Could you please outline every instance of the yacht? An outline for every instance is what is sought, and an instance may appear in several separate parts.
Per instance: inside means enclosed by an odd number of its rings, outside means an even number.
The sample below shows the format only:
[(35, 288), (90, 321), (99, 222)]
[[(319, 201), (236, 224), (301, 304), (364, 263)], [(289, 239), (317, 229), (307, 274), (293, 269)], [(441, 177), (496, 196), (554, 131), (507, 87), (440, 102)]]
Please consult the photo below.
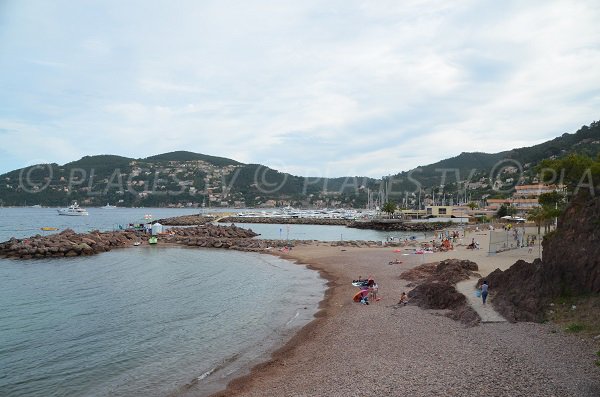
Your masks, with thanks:
[(76, 202), (72, 202), (74, 203), (70, 206), (66, 208), (62, 208), (57, 210), (59, 215), (74, 216), (84, 216), (89, 215), (87, 210), (83, 208), (79, 207), (78, 203)]
[(116, 207), (117, 206), (111, 205), (108, 203), (106, 205), (101, 207), (103, 209), (115, 209)]

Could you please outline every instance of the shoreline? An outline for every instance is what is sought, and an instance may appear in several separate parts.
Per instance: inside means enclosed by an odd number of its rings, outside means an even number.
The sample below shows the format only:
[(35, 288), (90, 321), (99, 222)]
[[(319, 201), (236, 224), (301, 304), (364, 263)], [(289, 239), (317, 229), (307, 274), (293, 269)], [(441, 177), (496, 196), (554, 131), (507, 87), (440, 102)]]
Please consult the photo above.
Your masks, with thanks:
[(326, 288), (323, 295), (323, 299), (320, 301), (314, 314), (314, 319), (303, 326), (286, 342), (281, 346), (276, 346), (266, 361), (257, 364), (249, 369), (249, 373), (232, 379), (227, 385), (225, 389), (209, 395), (208, 397), (223, 397), (243, 392), (246, 388), (247, 383), (261, 373), (278, 366), (285, 365), (284, 360), (290, 354), (300, 345), (310, 338), (311, 334), (318, 331), (319, 324), (332, 314), (328, 312), (332, 309), (332, 299), (337, 285), (335, 281), (335, 275), (325, 269), (321, 268), (318, 264), (309, 263), (305, 263), (289, 254), (285, 254), (277, 251), (275, 252), (262, 252), (262, 254), (272, 255), (287, 260), (295, 265), (305, 266), (307, 269), (318, 272), (320, 277), (326, 281)]
[[(474, 395), (480, 380), (456, 370), (465, 367), (473, 369), (472, 360), (480, 360), (482, 346), (473, 342), (473, 335), (485, 336), (517, 354), (535, 358), (514, 369), (501, 359), (497, 368), (488, 370), (498, 378), (501, 385), (516, 393), (546, 394), (550, 392), (568, 396), (591, 395), (600, 388), (600, 377), (591, 360), (594, 355), (593, 341), (585, 341), (557, 331), (552, 324), (521, 323), (511, 324), (486, 324), (470, 329), (433, 311), (423, 310), (413, 306), (397, 307), (396, 302), (401, 289), (408, 290), (407, 283), (397, 278), (400, 272), (423, 263), (452, 258), (475, 260), (483, 277), (498, 267), (505, 269), (521, 258), (531, 261), (535, 254), (525, 249), (504, 252), (488, 257), (486, 253), (460, 249), (443, 253), (404, 256), (403, 264), (390, 266), (387, 260), (398, 256), (389, 247), (372, 248), (335, 247), (316, 244), (312, 246), (298, 246), (290, 253), (270, 253), (319, 272), (327, 281), (327, 289), (313, 320), (307, 324), (282, 346), (276, 349), (268, 360), (251, 368), (249, 374), (233, 379), (224, 390), (211, 394), (211, 397), (239, 396), (322, 395), (350, 395), (361, 387), (366, 388), (360, 395), (396, 395), (410, 392), (416, 395), (447, 394), (447, 385), (457, 378), (465, 385), (453, 387), (457, 395)], [(368, 276), (370, 270), (382, 287), (383, 300), (368, 306), (352, 303), (351, 294), (356, 290), (350, 284), (353, 275)], [(440, 359), (446, 364), (434, 371), (423, 369), (423, 361), (428, 361), (429, 337), (441, 350), (448, 349), (465, 360), (462, 366), (447, 357)], [(456, 334), (457, 346), (450, 348), (445, 344), (445, 336), (435, 330), (449, 328), (449, 335)], [(352, 326), (357, 315), (365, 320), (365, 329), (358, 331)], [(410, 378), (405, 380), (404, 371), (393, 370), (398, 363), (410, 367)], [(519, 381), (505, 375), (522, 376), (524, 370), (533, 373)], [(558, 371), (566, 365), (570, 366), (571, 378)], [(537, 375), (541, 372), (552, 380), (550, 384)], [(427, 378), (433, 385), (424, 386), (422, 378)], [(411, 339), (412, 343), (398, 343), (398, 339)], [(584, 357), (590, 360), (589, 371), (585, 366)], [(373, 363), (378, 371), (367, 370)], [(380, 343), (374, 344), (372, 338), (378, 338)], [(431, 367), (437, 367), (440, 363), (432, 362)], [(474, 345), (465, 345), (465, 338)], [(447, 376), (438, 376), (440, 370)], [(389, 365), (382, 368), (381, 361)], [(377, 327), (369, 327), (375, 321)], [(390, 377), (398, 382), (389, 382)], [(404, 355), (412, 357), (409, 361)]]

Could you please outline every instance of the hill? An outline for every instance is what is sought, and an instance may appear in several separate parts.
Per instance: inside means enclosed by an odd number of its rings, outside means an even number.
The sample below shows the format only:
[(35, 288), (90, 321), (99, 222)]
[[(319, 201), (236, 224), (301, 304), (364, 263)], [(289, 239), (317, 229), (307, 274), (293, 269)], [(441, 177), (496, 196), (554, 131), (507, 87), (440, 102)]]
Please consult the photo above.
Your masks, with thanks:
[(584, 154), (593, 158), (600, 154), (600, 122), (594, 122), (587, 126), (583, 126), (576, 132), (571, 134), (566, 133), (561, 136), (534, 146), (518, 148), (493, 154), (474, 152), (464, 152), (457, 156), (394, 175), (391, 179), (391, 186), (389, 190), (392, 194), (400, 192), (400, 196), (407, 192), (416, 193), (421, 187), (425, 193), (444, 193), (451, 197), (456, 197), (462, 201), (469, 201), (468, 197), (480, 197), (484, 195), (498, 196), (509, 195), (516, 184), (538, 183), (535, 167), (543, 160), (560, 157), (573, 153)]
[(497, 153), (465, 153), (388, 177), (378, 179), (356, 176), (333, 178), (321, 178), (297, 176), (281, 172), (259, 164), (245, 164), (231, 159), (186, 151), (176, 151), (137, 159), (109, 154), (89, 156), (64, 164), (41, 164), (9, 172), (0, 176), (4, 183), (0, 185), (0, 205), (30, 205), (65, 206), (75, 199), (88, 206), (103, 205), (108, 202), (122, 206), (261, 206), (290, 205), (295, 206), (364, 207), (368, 204), (375, 206), (388, 201), (393, 201), (409, 207), (425, 203), (450, 204), (474, 200), (488, 196), (509, 195), (516, 184), (537, 183), (535, 166), (545, 159), (551, 159), (573, 153), (579, 153), (596, 157), (600, 152), (600, 123), (595, 122), (571, 134), (566, 134), (541, 144)]
[(187, 162), (188, 161), (203, 161), (210, 164), (221, 167), (231, 165), (241, 165), (242, 163), (236, 161), (231, 159), (220, 157), (213, 156), (185, 151), (175, 151), (172, 152), (156, 155), (145, 158), (144, 160), (148, 162), (167, 161)]
[(333, 206), (349, 206), (364, 207), (367, 196), (360, 191), (358, 183), (376, 185), (377, 180), (370, 178), (307, 178), (283, 173), (260, 164), (246, 164), (230, 159), (185, 151), (176, 151), (139, 159), (110, 155), (87, 156), (63, 165), (53, 164), (41, 164), (13, 171), (0, 176), (6, 183), (0, 186), (0, 205), (26, 205), (65, 206), (75, 199), (85, 206), (100, 206), (108, 202), (122, 206), (254, 206), (258, 205)]

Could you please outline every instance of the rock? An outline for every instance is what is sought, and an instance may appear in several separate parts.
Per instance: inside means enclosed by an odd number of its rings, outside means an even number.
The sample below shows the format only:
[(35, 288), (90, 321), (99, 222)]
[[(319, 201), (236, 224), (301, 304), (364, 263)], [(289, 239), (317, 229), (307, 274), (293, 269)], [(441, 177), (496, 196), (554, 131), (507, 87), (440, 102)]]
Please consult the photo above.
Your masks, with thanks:
[(446, 282), (433, 282), (429, 281), (419, 285), (410, 291), (408, 294), (411, 304), (416, 304), (420, 307), (428, 309), (455, 309), (465, 304), (466, 304), (466, 298), (462, 293), (458, 292), (454, 286)]
[(423, 232), (443, 229), (451, 226), (451, 223), (439, 222), (432, 223), (426, 222), (406, 222), (402, 220), (394, 219), (378, 219), (380, 220), (360, 221), (354, 221), (347, 225), (349, 227), (363, 229), (369, 229), (387, 231), (404, 231)]
[(573, 199), (569, 206), (559, 218), (557, 230), (543, 239), (543, 261), (537, 259), (532, 263), (518, 261), (504, 272), (496, 270), (487, 277), (490, 288), (494, 293), (493, 305), (503, 316), (512, 321), (544, 321), (544, 308), (560, 295), (568, 295), (575, 296), (583, 294), (600, 292), (600, 221), (600, 197), (591, 197), (581, 194)]

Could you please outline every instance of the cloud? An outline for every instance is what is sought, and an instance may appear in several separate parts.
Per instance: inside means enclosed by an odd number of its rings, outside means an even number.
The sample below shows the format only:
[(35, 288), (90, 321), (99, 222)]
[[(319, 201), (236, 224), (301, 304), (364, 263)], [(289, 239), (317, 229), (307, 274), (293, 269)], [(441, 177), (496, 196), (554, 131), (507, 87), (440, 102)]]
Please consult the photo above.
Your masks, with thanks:
[(24, 166), (33, 158), (53, 157), (48, 161), (63, 163), (91, 154), (108, 153), (140, 158), (173, 150), (188, 150), (247, 162), (260, 163), (299, 175), (328, 176), (362, 175), (381, 177), (468, 151), (494, 152), (539, 143), (596, 120), (600, 102), (600, 33), (596, 26), (600, 11), (595, 1), (489, 2), (402, 1), (263, 2), (183, 1), (176, 6), (166, 2), (92, 2), (83, 7), (62, 0), (52, 4), (9, 2), (0, 27), (0, 86), (5, 94), (0, 99), (0, 127), (11, 133), (11, 139), (2, 138), (7, 160), (0, 164), (0, 173)]

